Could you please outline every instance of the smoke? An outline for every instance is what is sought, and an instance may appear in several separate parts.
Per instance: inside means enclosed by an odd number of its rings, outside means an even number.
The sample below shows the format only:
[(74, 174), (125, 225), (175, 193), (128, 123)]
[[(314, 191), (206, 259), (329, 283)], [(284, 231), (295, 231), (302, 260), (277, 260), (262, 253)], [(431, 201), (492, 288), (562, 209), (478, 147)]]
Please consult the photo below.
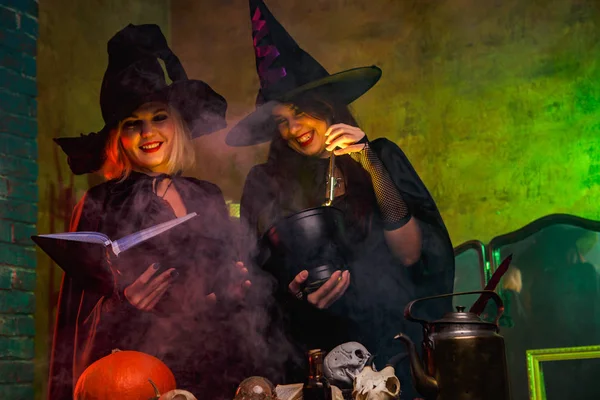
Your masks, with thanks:
[[(281, 326), (273, 316), (278, 315), (273, 296), (276, 285), (273, 278), (252, 265), (255, 242), (245, 227), (230, 220), (219, 190), (214, 184), (176, 176), (172, 182), (189, 212), (197, 212), (199, 216), (121, 254), (113, 264), (120, 294), (154, 263), (161, 265), (152, 278), (156, 278), (173, 267), (179, 274), (155, 308), (150, 312), (137, 310), (123, 298), (100, 299), (91, 292), (85, 294), (80, 308), (75, 355), (75, 378), (90, 363), (108, 354), (115, 348), (140, 351), (159, 357), (173, 370), (180, 388), (187, 389), (200, 397), (219, 399), (233, 399), (236, 386), (245, 378), (252, 375), (266, 376), (276, 384), (282, 382), (284, 365), (294, 351)], [(87, 194), (77, 230), (98, 230), (115, 239), (173, 218), (173, 211), (164, 200), (153, 193), (154, 177), (135, 173), (131, 178), (122, 182), (105, 184), (92, 188)], [(243, 299), (238, 299), (235, 295), (246, 278), (253, 283)], [(55, 370), (54, 380), (70, 384), (71, 377), (61, 368)], [(243, 261), (249, 270), (249, 276), (242, 275), (235, 261)], [(216, 305), (206, 299), (209, 293), (217, 294)], [(80, 300), (74, 298), (70, 309), (77, 309)], [(68, 343), (61, 343), (57, 348), (69, 347), (72, 343), (67, 337)], [(63, 365), (69, 369), (66, 359)]]
[[(262, 163), (266, 160), (269, 147), (269, 143), (245, 147), (230, 147), (225, 142), (226, 133), (240, 120), (243, 115), (229, 115), (228, 128), (212, 134), (200, 137), (193, 141), (197, 159), (196, 167), (187, 172), (192, 176), (212, 182), (219, 186), (227, 199), (237, 203), (241, 197), (246, 176), (254, 165)], [(253, 111), (248, 106), (246, 112)]]
[[(90, 361), (108, 354), (114, 348), (142, 351), (162, 359), (173, 371), (180, 387), (200, 396), (217, 400), (233, 398), (235, 388), (244, 378), (254, 375), (266, 376), (276, 384), (283, 382), (287, 364), (299, 364), (298, 353), (286, 335), (274, 296), (277, 286), (275, 279), (252, 264), (256, 251), (255, 225), (247, 226), (230, 220), (219, 186), (230, 181), (226, 174), (218, 186), (208, 182), (179, 177), (173, 177), (173, 186), (189, 212), (198, 212), (198, 217), (126, 252), (115, 261), (120, 292), (135, 281), (152, 263), (161, 263), (153, 279), (173, 268), (180, 274), (172, 282), (166, 294), (151, 312), (136, 310), (123, 299), (121, 304), (107, 303), (97, 308), (94, 301), (85, 301), (80, 318), (86, 324), (77, 332), (82, 338), (89, 337), (91, 341), (79, 340)], [(406, 273), (391, 260), (381, 235), (370, 235), (370, 231), (383, 232), (382, 226), (369, 226), (353, 231), (351, 242), (357, 244), (353, 250), (352, 280), (354, 284), (341, 301), (330, 309), (331, 315), (343, 318), (349, 314), (360, 327), (333, 338), (338, 341), (328, 347), (355, 339), (371, 350), (379, 346), (378, 330), (392, 338), (402, 318), (400, 307), (395, 309), (389, 304), (403, 304), (415, 296)], [(100, 230), (113, 239), (174, 218), (172, 208), (154, 192), (154, 177), (136, 173), (128, 180), (91, 189), (84, 215), (92, 219), (79, 226), (79, 230)], [(295, 160), (298, 169), (287, 167), (289, 184), (300, 171), (307, 177), (308, 183), (287, 191), (292, 212), (322, 204), (327, 160), (313, 160), (302, 157)], [(227, 158), (230, 151), (217, 134), (197, 139), (211, 144), (209, 154), (197, 159), (197, 169), (211, 169), (211, 160)], [(358, 204), (350, 204), (348, 210), (360, 210), (359, 214), (348, 219), (361, 227), (361, 218), (370, 213), (374, 199), (358, 195)], [(252, 285), (242, 301), (232, 296), (247, 277)], [(367, 193), (363, 185), (350, 180), (347, 190)], [(251, 273), (245, 278), (235, 266), (236, 261), (243, 261)], [(315, 330), (341, 329), (333, 325), (333, 317), (329, 324), (307, 328)], [(234, 158), (230, 167), (239, 176), (244, 176)], [(206, 299), (210, 292), (218, 297), (215, 305)], [(383, 358), (395, 352), (395, 348), (383, 350)], [(265, 207), (271, 199), (262, 192)], [(348, 179), (356, 175), (349, 170), (344, 170)], [(317, 199), (315, 204), (305, 203)]]
[[(253, 242), (241, 225), (230, 221), (221, 199), (202, 195), (195, 185), (186, 185), (186, 180), (175, 180), (175, 186), (184, 200), (191, 200), (195, 207), (187, 212), (196, 211), (199, 215), (189, 223), (146, 246), (142, 246), (131, 259), (138, 263), (144, 258), (149, 259), (144, 265), (158, 261), (164, 266), (157, 274), (170, 268), (176, 268), (180, 274), (152, 314), (139, 319), (139, 332), (134, 325), (127, 330), (125, 342), (162, 359), (172, 368), (181, 387), (200, 395), (216, 399), (232, 398), (236, 385), (249, 375), (260, 375), (268, 377), (276, 383), (282, 380), (283, 364), (290, 353), (290, 347), (280, 327), (273, 323), (274, 301), (272, 296), (275, 286), (272, 278), (253, 267), (251, 260)], [(245, 278), (253, 283), (242, 300), (236, 297)], [(236, 261), (243, 261), (249, 270), (249, 277), (244, 276), (235, 265)], [(136, 208), (153, 212), (152, 206), (145, 203), (136, 205)], [(160, 256), (158, 260), (141, 256), (141, 251)], [(216, 305), (206, 299), (209, 292), (217, 296)], [(218, 195), (217, 188), (209, 184), (202, 184)]]

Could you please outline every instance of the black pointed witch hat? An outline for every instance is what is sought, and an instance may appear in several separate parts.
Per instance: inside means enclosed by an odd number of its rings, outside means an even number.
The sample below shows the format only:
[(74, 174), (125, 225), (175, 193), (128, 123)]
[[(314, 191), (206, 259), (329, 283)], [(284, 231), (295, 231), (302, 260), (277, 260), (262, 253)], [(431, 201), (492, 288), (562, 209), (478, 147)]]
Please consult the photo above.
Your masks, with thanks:
[[(161, 101), (169, 104), (179, 111), (193, 137), (197, 137), (223, 129), (226, 125), (225, 117), (227, 106), (226, 100), (203, 81), (189, 79), (178, 57), (171, 51), (159, 26), (151, 24), (145, 25), (129, 25), (110, 38), (107, 46), (109, 61), (102, 83), (100, 95), (100, 105), (105, 125), (99, 132), (77, 137), (63, 137), (53, 139), (67, 155), (69, 164), (74, 174), (78, 175), (98, 171), (105, 161), (104, 153), (109, 131), (141, 105), (151, 101)], [(168, 76), (172, 83), (168, 84), (159, 59), (163, 61)]]
[(271, 119), (271, 110), (274, 104), (291, 100), (298, 96), (310, 92), (317, 92), (322, 96), (344, 104), (350, 104), (377, 83), (381, 76), (381, 70), (375, 66), (355, 68), (331, 74), (309, 54), (300, 47), (271, 13), (262, 0), (249, 0), (253, 42), (256, 59), (256, 66), (260, 82), (260, 88), (256, 101), (256, 110), (242, 120), (227, 133), (226, 143), (231, 146), (246, 146), (271, 141), (276, 128)]

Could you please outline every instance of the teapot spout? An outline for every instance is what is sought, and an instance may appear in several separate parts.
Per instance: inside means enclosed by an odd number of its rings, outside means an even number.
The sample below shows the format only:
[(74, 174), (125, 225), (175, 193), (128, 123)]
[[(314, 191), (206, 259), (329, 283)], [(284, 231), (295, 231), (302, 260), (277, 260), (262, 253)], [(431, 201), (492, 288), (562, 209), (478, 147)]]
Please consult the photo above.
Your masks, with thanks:
[(438, 382), (432, 377), (427, 374), (424, 369), (418, 355), (414, 344), (411, 339), (400, 332), (394, 339), (399, 339), (406, 345), (410, 358), (411, 374), (417, 391), (427, 400), (434, 400), (438, 397), (439, 389)]

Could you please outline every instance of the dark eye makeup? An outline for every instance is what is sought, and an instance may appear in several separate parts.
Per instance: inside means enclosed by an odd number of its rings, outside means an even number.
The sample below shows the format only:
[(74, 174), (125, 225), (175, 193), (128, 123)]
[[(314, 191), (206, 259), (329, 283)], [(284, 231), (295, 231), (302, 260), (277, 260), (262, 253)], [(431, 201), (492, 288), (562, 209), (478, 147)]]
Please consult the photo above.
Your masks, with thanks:
[(155, 122), (162, 122), (168, 119), (168, 115), (165, 113), (160, 113), (155, 115), (152, 120)]
[(139, 126), (140, 122), (141, 121), (135, 120), (131, 120), (123, 123), (123, 128), (126, 129), (133, 129)]

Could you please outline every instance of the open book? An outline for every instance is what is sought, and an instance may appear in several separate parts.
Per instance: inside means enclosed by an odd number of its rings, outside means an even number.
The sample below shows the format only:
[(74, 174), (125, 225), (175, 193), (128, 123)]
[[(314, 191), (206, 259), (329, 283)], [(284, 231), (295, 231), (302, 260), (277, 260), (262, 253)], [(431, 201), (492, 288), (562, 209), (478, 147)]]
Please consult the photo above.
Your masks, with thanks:
[(285, 400), (302, 400), (303, 396), (302, 390), (304, 385), (301, 383), (296, 383), (298, 384), (277, 385), (275, 389), (278, 399)]
[(71, 277), (96, 288), (103, 288), (107, 290), (113, 283), (113, 277), (109, 267), (107, 261), (113, 258), (117, 258), (120, 254), (141, 243), (173, 228), (197, 216), (195, 212), (142, 230), (113, 241), (107, 235), (97, 232), (70, 232), (30, 236), (32, 240), (62, 269)]

